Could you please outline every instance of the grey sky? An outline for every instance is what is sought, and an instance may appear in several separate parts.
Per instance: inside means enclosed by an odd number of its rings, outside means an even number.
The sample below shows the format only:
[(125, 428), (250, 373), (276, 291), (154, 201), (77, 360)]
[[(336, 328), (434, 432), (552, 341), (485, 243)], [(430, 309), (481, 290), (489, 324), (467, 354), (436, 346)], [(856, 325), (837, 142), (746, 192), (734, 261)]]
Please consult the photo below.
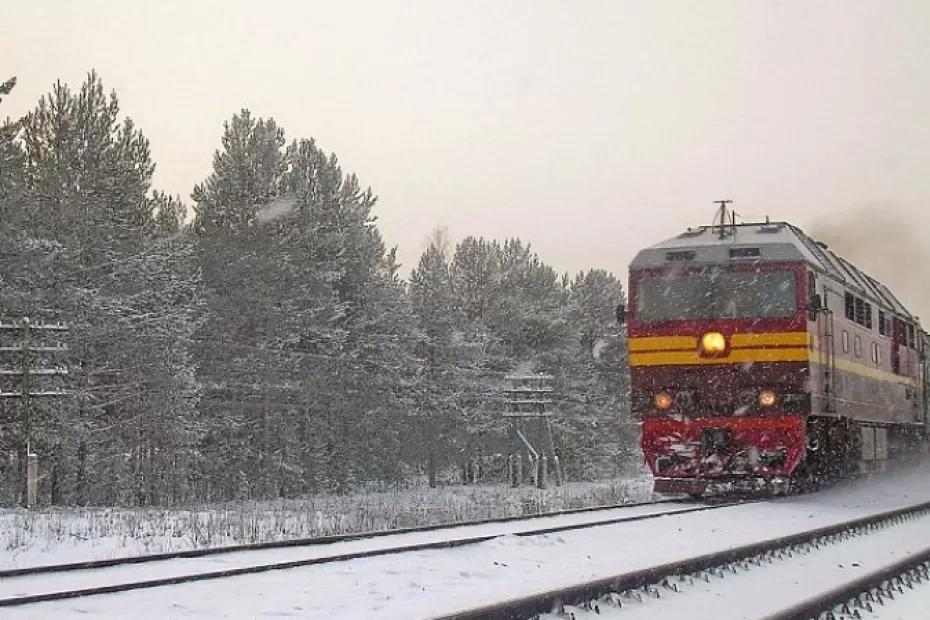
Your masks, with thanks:
[[(406, 270), (414, 265), (431, 229), (446, 224), (454, 240), (468, 234), (493, 237), (518, 236), (531, 242), (544, 260), (568, 272), (598, 265), (622, 274), (637, 248), (711, 218), (714, 198), (733, 198), (738, 212), (789, 220), (823, 230), (845, 213), (870, 209), (874, 217), (902, 217), (917, 247), (929, 247), (930, 161), (930, 2), (754, 2), (541, 2), (330, 2), (182, 1), (137, 2), (4, 0), (0, 24), (0, 73), (19, 76), (19, 85), (3, 105), (4, 115), (24, 113), (57, 78), (76, 86), (93, 67), (152, 142), (157, 186), (185, 197), (209, 172), (225, 119), (242, 107), (276, 119), (292, 137), (313, 136), (381, 196), (377, 211), (386, 241), (397, 245)], [(915, 284), (871, 268), (868, 252), (855, 257), (862, 267), (904, 289)]]

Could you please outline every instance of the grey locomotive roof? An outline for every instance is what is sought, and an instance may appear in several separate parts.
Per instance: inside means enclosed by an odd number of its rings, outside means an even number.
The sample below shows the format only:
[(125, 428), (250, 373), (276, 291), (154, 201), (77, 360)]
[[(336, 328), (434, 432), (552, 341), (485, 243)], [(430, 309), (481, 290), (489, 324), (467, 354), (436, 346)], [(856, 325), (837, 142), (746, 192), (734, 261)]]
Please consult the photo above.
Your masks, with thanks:
[(690, 228), (677, 236), (640, 251), (630, 265), (630, 269), (659, 268), (689, 265), (785, 261), (802, 261), (842, 282), (850, 290), (905, 317), (914, 318), (888, 288), (836, 254), (825, 245), (814, 241), (798, 228), (785, 222), (767, 222), (705, 226)]

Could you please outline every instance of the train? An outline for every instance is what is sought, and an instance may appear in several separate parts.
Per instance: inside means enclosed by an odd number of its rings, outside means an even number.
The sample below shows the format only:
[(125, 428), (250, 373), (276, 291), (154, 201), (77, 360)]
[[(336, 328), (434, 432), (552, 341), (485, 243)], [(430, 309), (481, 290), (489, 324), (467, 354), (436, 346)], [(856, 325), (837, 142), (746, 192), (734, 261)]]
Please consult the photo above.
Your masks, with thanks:
[(887, 287), (790, 223), (779, 220), (739, 224), (723, 203), (712, 225), (689, 228), (675, 237), (639, 251), (629, 267), (628, 305), (617, 307), (617, 318), (626, 325), (629, 360), (632, 415), (641, 422), (641, 446), (645, 463), (653, 475), (655, 492), (699, 497), (715, 491), (743, 491), (779, 494), (816, 487), (825, 480), (884, 467), (895, 455), (926, 451), (928, 424), (928, 338), (919, 321)]

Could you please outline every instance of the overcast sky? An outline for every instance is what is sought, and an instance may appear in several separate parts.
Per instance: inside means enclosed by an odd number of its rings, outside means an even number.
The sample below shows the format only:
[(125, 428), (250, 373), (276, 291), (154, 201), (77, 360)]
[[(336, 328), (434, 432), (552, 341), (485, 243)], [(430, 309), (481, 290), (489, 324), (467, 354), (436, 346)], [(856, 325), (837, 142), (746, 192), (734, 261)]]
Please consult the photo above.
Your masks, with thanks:
[(30, 109), (58, 78), (76, 87), (90, 68), (96, 69), (149, 139), (157, 165), (155, 186), (188, 198), (193, 185), (208, 175), (225, 119), (243, 107), (280, 122), (290, 138), (312, 136), (381, 197), (376, 211), (387, 243), (398, 246), (406, 276), (435, 226), (447, 226), (454, 241), (468, 234), (499, 238), (516, 235), (531, 242), (543, 260), (564, 271), (601, 266), (621, 275), (638, 248), (675, 234), (688, 225), (710, 223), (715, 199), (732, 198), (738, 213), (789, 220), (813, 229), (841, 245), (850, 222), (885, 221), (884, 230), (909, 236), (906, 244), (859, 234), (848, 252), (862, 268), (895, 283), (905, 299), (918, 300), (927, 279), (903, 278), (897, 271), (916, 264), (883, 263), (879, 256), (889, 246), (930, 253), (930, 2), (843, 1), (745, 2), (576, 1), (290, 2), (163, 0), (157, 2), (3, 0), (0, 16), (0, 79), (15, 74), (20, 82), (1, 110), (14, 117)]

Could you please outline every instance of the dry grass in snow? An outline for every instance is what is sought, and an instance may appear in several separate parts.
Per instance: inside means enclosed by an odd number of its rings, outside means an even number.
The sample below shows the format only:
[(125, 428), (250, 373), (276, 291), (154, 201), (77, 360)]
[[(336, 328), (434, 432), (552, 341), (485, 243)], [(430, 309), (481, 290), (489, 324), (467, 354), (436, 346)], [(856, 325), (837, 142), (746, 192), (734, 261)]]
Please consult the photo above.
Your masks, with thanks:
[(0, 510), (0, 569), (181, 550), (448, 523), (486, 518), (529, 515), (557, 510), (645, 500), (651, 498), (651, 478), (574, 483), (544, 490), (528, 488), (512, 489), (502, 485), (456, 486), (436, 489), (420, 488), (387, 492), (368, 492), (345, 495), (319, 495), (301, 499), (254, 502), (236, 502), (179, 509), (57, 508), (38, 511)]

